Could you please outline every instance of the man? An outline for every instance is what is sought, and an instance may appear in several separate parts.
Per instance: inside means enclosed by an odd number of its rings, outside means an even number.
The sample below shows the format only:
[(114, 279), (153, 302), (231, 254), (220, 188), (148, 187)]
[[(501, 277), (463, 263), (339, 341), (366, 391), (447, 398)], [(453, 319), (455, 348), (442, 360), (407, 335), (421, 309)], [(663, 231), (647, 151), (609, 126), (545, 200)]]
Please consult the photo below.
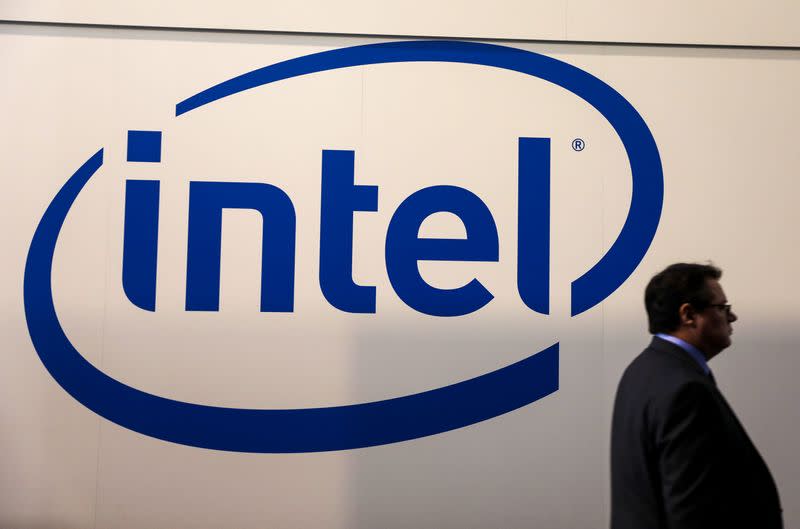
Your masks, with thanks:
[(735, 528), (778, 529), (782, 527), (782, 517), (777, 490), (768, 468), (717, 387), (707, 362), (731, 344), (732, 322), (737, 320), (718, 281), (722, 272), (715, 266), (679, 263), (670, 266), (652, 278), (645, 291), (645, 303), (653, 342), (627, 368), (619, 384), (613, 414), (611, 444), (611, 529), (694, 529)]

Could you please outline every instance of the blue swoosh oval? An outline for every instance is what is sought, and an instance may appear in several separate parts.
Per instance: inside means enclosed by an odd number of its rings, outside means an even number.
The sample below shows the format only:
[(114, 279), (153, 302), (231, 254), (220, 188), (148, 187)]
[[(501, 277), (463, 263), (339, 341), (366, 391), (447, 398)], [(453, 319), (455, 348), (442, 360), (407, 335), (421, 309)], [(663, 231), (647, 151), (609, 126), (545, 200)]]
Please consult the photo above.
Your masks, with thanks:
[[(31, 339), (44, 365), (59, 384), (77, 400), (100, 415), (134, 431), (176, 443), (221, 450), (252, 452), (307, 452), (348, 449), (391, 443), (436, 434), (482, 421), (534, 402), (558, 389), (558, 343), (519, 362), (475, 378), (430, 391), (387, 400), (347, 406), (283, 410), (223, 408), (176, 401), (146, 393), (116, 381), (87, 362), (72, 345), (60, 325), (53, 302), (51, 282), (53, 251), (66, 215), (85, 184), (102, 165), (103, 155), (100, 149), (67, 182), (49, 205), (34, 235), (26, 264), (24, 284), (25, 310)], [(417, 41), (367, 45), (315, 54), (272, 65), (226, 81), (178, 104), (177, 115), (243, 90), (282, 79), (330, 69), (386, 62), (423, 61), (461, 62), (511, 69), (545, 79), (571, 90), (597, 108), (613, 125), (627, 149), (634, 176), (633, 200), (626, 224), (615, 244), (598, 264), (573, 284), (573, 314), (584, 311), (605, 298), (625, 280), (645, 254), (659, 221), (663, 191), (660, 161), (652, 136), (638, 113), (617, 92), (582, 70), (540, 55), (506, 47), (465, 42)], [(645, 134), (638, 143), (631, 138), (634, 133)]]

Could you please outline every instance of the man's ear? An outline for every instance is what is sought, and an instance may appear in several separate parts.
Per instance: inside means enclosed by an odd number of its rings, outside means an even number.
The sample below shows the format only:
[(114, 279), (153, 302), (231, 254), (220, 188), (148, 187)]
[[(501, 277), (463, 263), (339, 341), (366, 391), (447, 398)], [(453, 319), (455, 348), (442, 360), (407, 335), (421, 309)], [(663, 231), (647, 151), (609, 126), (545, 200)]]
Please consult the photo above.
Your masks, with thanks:
[(688, 326), (693, 327), (695, 324), (696, 312), (692, 305), (688, 303), (683, 303), (679, 308), (679, 316), (680, 322), (682, 326)]

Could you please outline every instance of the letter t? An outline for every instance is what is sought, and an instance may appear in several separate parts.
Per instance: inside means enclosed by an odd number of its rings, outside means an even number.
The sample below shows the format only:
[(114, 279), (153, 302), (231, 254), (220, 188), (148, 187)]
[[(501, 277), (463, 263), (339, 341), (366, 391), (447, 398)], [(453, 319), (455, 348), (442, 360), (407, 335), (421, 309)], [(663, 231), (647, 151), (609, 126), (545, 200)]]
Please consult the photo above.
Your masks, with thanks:
[(374, 286), (362, 286), (355, 284), (352, 278), (354, 211), (377, 211), (378, 186), (354, 185), (354, 151), (332, 150), (323, 150), (322, 157), (320, 260), (320, 285), (323, 294), (330, 304), (343, 311), (354, 313), (376, 313), (376, 290)]

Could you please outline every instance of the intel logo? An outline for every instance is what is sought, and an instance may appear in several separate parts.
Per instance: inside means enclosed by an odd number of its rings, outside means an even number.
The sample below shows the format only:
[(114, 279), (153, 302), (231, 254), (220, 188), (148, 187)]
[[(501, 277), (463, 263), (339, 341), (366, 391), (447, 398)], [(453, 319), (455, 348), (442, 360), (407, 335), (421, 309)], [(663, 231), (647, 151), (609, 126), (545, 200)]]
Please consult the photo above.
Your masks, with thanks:
[[(473, 164), (484, 147), (447, 136), (451, 151), (437, 158), (433, 141), (423, 142), (412, 152), (390, 138), (394, 120), (405, 118), (388, 112), (381, 119), (381, 132), (368, 134), (343, 100), (338, 108), (296, 115), (292, 133), (310, 140), (288, 153), (287, 144), (267, 139), (279, 129), (267, 120), (247, 122), (247, 109), (255, 92), (309, 90), (322, 78), (369, 67), (390, 73), (416, 64), (431, 69), (457, 66), (510, 74), (592, 110), (621, 144), (630, 177), (630, 205), (616, 237), (597, 262), (586, 263), (569, 284), (569, 316), (578, 316), (599, 304), (624, 283), (646, 254), (658, 226), (663, 198), (663, 180), (658, 148), (644, 120), (624, 97), (600, 80), (569, 64), (535, 53), (497, 45), (452, 41), (414, 41), (371, 44), (316, 53), (283, 61), (228, 79), (177, 103), (174, 124), (160, 128), (130, 127), (123, 155), (137, 177), (125, 177), (121, 213), (121, 291), (132, 308), (160, 317), (164, 284), (159, 253), (167, 245), (185, 245), (182, 314), (224, 314), (225, 214), (245, 211), (260, 227), (247, 238), (259, 271), (252, 287), (256, 313), (312, 332), (321, 324), (309, 316), (346, 318), (354, 325), (367, 325), (397, 311), (423, 316), (431, 327), (474, 317), (502, 298), (533, 318), (551, 315), (552, 193), (558, 174), (553, 136), (539, 124), (496, 135), (497, 147), (486, 146), (486, 163), (469, 180), (436, 165), (436, 160), (454, 160), (460, 144)], [(528, 405), (559, 388), (559, 348), (557, 342), (534, 354), (482, 374), (430, 389), (382, 399), (332, 405), (275, 408), (216, 406), (167, 397), (121, 381), (94, 366), (76, 349), (59, 320), (53, 293), (54, 254), (67, 216), (86, 185), (103, 171), (105, 150), (99, 149), (66, 181), (43, 215), (30, 246), (24, 280), (25, 309), (30, 335), (40, 358), (54, 379), (79, 402), (107, 419), (139, 433), (172, 442), (218, 450), (279, 453), (343, 450), (411, 440), (471, 425)], [(476, 267), (496, 265), (513, 271), (503, 289), (486, 281)], [(186, 175), (186, 185), (167, 190), (156, 169), (164, 165)], [(183, 218), (182, 240), (164, 236), (164, 215)], [(322, 113), (324, 122), (340, 126), (335, 135), (318, 133), (311, 124)], [(367, 90), (359, 97), (360, 105), (391, 108)], [(491, 125), (481, 121), (462, 126), (464, 133)], [(266, 160), (286, 160), (285, 168), (266, 167)], [(576, 153), (588, 148), (583, 139), (571, 143)], [(507, 194), (503, 207), (486, 195)], [(233, 123), (218, 120), (227, 112), (238, 117)], [(426, 127), (425, 119), (415, 115), (414, 126)], [(413, 163), (415, 158), (427, 160), (428, 167)], [(182, 215), (171, 210), (184, 203)], [(396, 166), (407, 173), (391, 174)]]

